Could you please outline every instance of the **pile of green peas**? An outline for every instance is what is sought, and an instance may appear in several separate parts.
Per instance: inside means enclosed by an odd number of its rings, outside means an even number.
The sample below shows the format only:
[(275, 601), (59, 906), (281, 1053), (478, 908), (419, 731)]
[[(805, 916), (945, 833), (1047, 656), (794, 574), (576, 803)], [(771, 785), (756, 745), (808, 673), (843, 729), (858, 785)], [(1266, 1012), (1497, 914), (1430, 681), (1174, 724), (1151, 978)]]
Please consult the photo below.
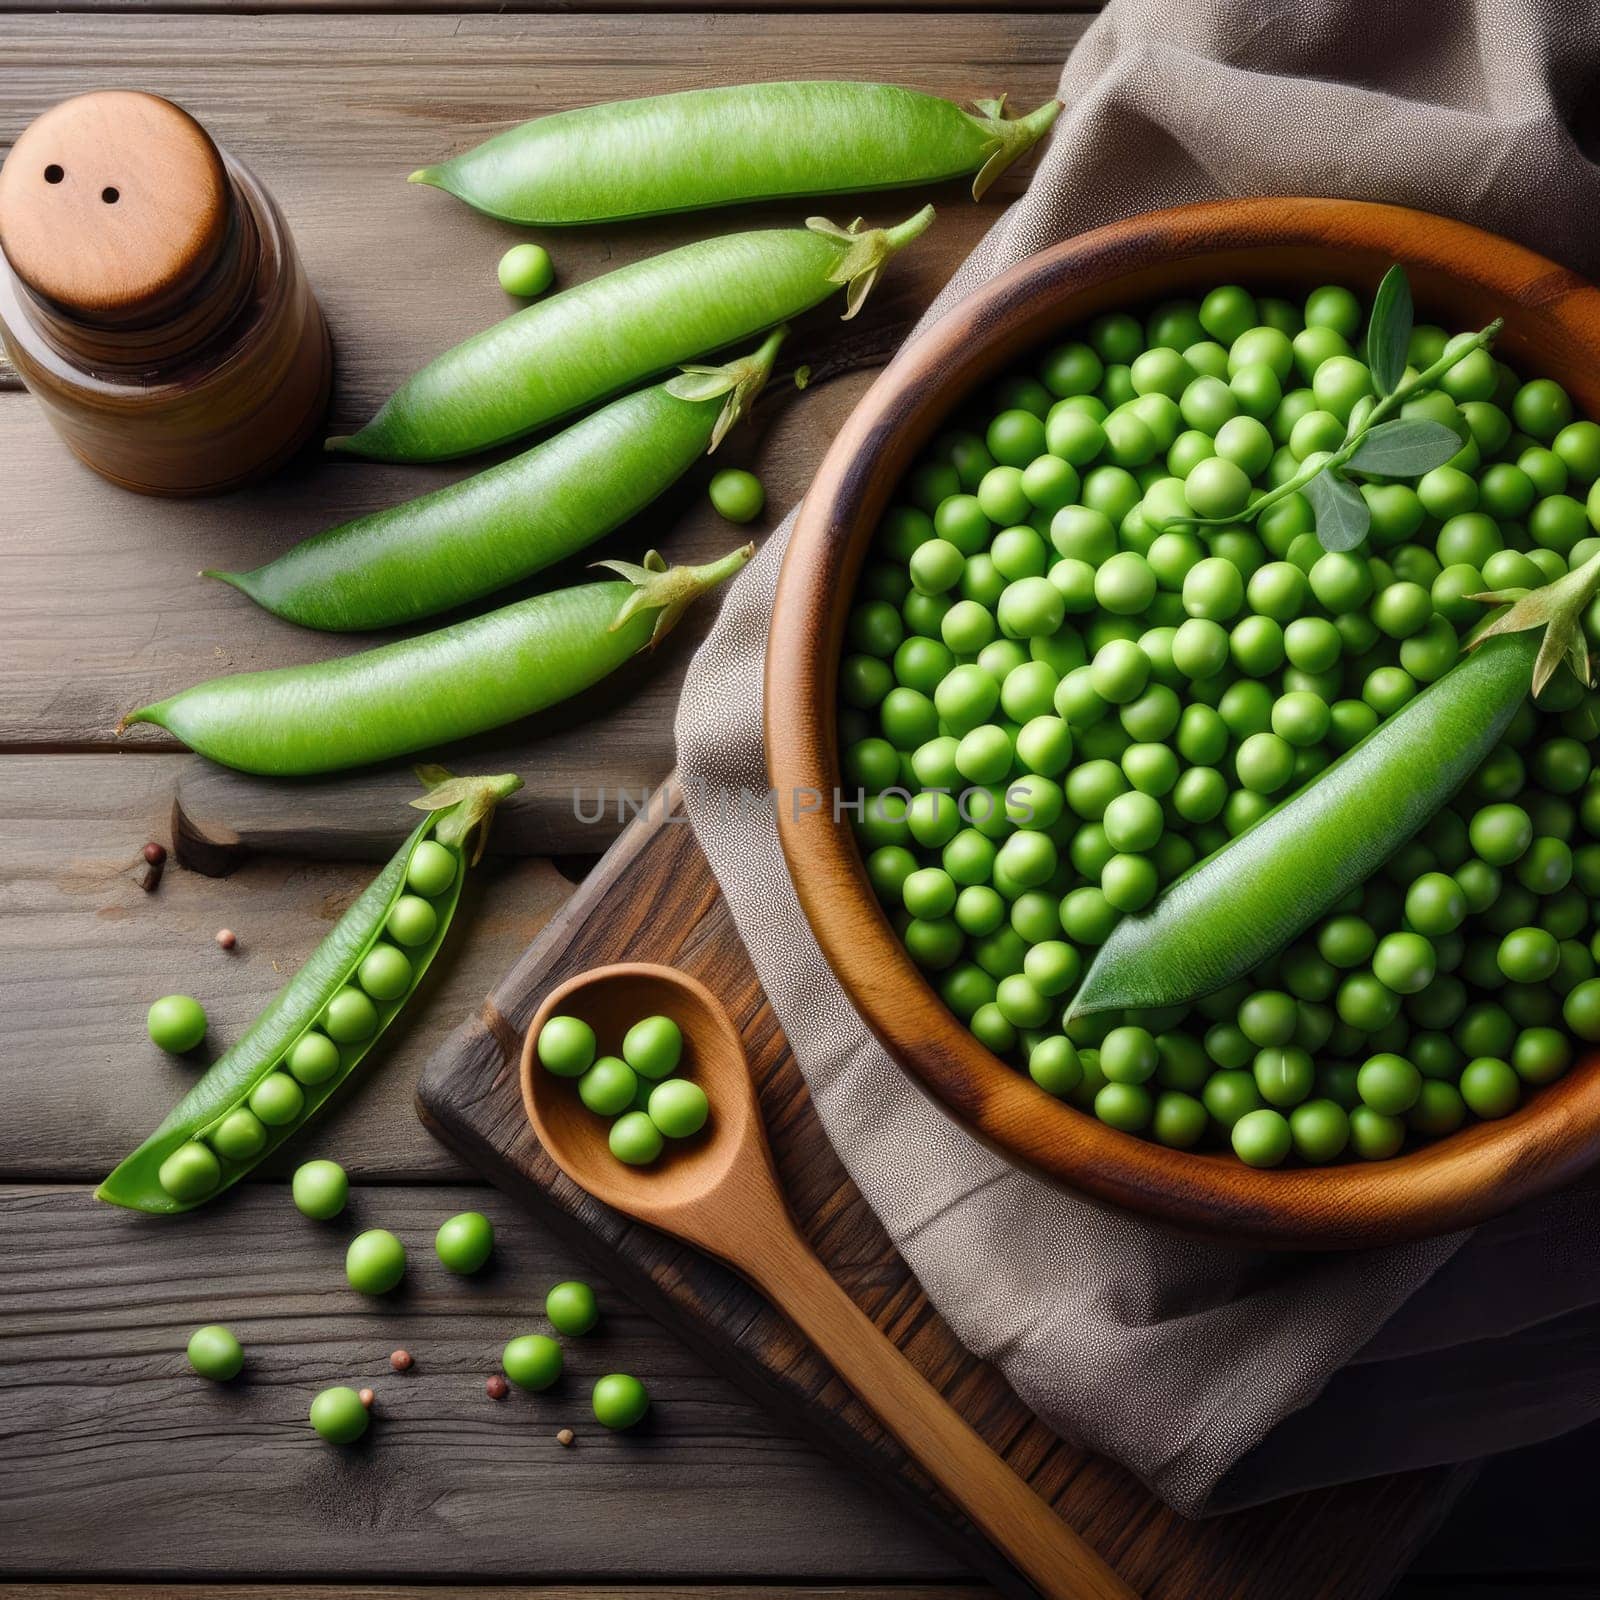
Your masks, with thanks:
[(554, 1076), (576, 1078), (579, 1097), (590, 1111), (613, 1120), (608, 1135), (609, 1148), (616, 1159), (630, 1166), (650, 1166), (660, 1157), (667, 1139), (684, 1140), (701, 1132), (709, 1117), (709, 1100), (701, 1086), (678, 1074), (685, 1042), (676, 1021), (661, 1014), (635, 1021), (623, 1038), (620, 1056), (599, 1054), (594, 1028), (581, 1018), (563, 1015), (547, 1019), (534, 1046), (541, 1065)]
[[(1250, 519), (1202, 528), (1179, 518), (1232, 518), (1344, 438), (1352, 410), (1374, 387), (1358, 351), (1366, 310), (1347, 288), (1321, 286), (1298, 305), (1232, 285), (1136, 315), (1109, 313), (993, 388), (980, 412), (937, 440), (902, 484), (859, 577), (840, 674), (842, 765), (871, 881), (912, 957), (975, 1036), (1053, 1094), (1116, 1128), (1177, 1148), (1230, 1147), (1250, 1165), (1384, 1158), (1478, 1118), (1501, 1118), (1572, 1063), (1574, 1039), (1599, 1040), (1600, 775), (1591, 770), (1600, 699), (1563, 668), (1449, 805), (1379, 873), (1251, 977), (1190, 1007), (1063, 1020), (1086, 963), (1115, 926), (1353, 746), (1456, 662), (1462, 637), (1488, 612), (1476, 593), (1542, 586), (1600, 550), (1600, 431), (1550, 379), (1523, 380), (1485, 349), (1468, 354), (1401, 411), (1454, 429), (1460, 452), (1418, 480), (1361, 479), (1371, 532), (1355, 551), (1324, 551), (1306, 498), (1295, 493)], [(1424, 323), (1411, 334), (1408, 379), (1467, 341)]]

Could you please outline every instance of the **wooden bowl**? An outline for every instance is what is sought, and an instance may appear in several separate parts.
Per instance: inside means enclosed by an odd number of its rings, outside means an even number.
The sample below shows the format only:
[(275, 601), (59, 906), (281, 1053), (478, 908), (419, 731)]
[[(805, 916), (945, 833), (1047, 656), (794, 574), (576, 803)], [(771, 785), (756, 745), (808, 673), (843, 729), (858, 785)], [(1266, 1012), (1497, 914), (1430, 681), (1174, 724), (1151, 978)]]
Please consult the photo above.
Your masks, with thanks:
[(803, 506), (781, 574), (766, 663), (767, 752), (784, 852), (812, 930), (855, 1006), (892, 1055), (987, 1141), (1072, 1188), (1189, 1231), (1244, 1244), (1321, 1248), (1372, 1246), (1468, 1226), (1561, 1182), (1600, 1157), (1600, 1057), (1589, 1055), (1556, 1084), (1534, 1092), (1517, 1112), (1383, 1162), (1259, 1172), (1224, 1154), (1180, 1153), (1118, 1131), (1050, 1097), (979, 1043), (944, 1005), (903, 949), (872, 893), (848, 820), (789, 798), (842, 790), (834, 699), (847, 612), (870, 537), (912, 459), (977, 387), (1097, 313), (1200, 292), (1224, 281), (1300, 293), (1330, 281), (1370, 293), (1392, 262), (1407, 267), (1420, 318), (1469, 329), (1506, 317), (1499, 351), (1523, 372), (1556, 377), (1588, 415), (1600, 417), (1600, 290), (1514, 243), (1461, 223), (1398, 207), (1318, 199), (1266, 199), (1209, 203), (1134, 217), (1038, 253), (974, 293), (898, 355), (863, 399), (827, 455)]

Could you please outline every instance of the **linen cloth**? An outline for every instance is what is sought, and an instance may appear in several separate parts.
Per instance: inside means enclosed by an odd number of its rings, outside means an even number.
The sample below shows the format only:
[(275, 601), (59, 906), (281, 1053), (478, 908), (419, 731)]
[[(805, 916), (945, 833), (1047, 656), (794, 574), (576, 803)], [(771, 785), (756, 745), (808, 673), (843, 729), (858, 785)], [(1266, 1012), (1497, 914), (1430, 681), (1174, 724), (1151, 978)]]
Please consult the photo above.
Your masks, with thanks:
[[(786, 521), (738, 580), (686, 683), (676, 730), (691, 819), (841, 1158), (940, 1312), (971, 1351), (997, 1363), (1021, 1396), (1055, 1429), (1125, 1463), (1175, 1508), (1192, 1515), (1369, 1474), (1479, 1455), (1575, 1427), (1600, 1413), (1600, 1184), (1588, 1182), (1476, 1231), (1380, 1251), (1310, 1256), (1247, 1252), (1183, 1239), (1022, 1172), (975, 1139), (890, 1060), (851, 1008), (807, 928), (787, 874), (770, 808), (729, 802), (743, 788), (764, 790), (760, 687), (767, 625), (790, 526)], [(1025, 195), (1007, 211), (926, 314), (924, 327), (976, 285), (1060, 238), (1144, 210), (1229, 194), (1310, 194), (1377, 199), (1452, 214), (1503, 232), (1593, 276), (1600, 268), (1600, 173), (1572, 121), (1600, 84), (1600, 11), (1580, 0), (1113, 0), (1065, 62), (1062, 113)]]

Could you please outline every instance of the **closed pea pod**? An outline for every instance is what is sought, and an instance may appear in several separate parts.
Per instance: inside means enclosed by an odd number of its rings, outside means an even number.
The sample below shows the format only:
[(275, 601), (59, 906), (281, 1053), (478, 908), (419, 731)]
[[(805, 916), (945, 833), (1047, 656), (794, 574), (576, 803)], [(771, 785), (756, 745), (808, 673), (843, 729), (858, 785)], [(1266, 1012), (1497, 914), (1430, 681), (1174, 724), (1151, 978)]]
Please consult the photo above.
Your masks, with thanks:
[(228, 767), (273, 776), (301, 775), (356, 767), (455, 740), (526, 717), (593, 685), (668, 632), (689, 603), (739, 569), (754, 551), (748, 544), (710, 565), (668, 568), (653, 552), (644, 565), (605, 561), (623, 577), (540, 595), (428, 634), (311, 665), (238, 674), (212, 680), (127, 715), (121, 724), (152, 723), (166, 728), (196, 751)]
[[(418, 770), (431, 790), (413, 804), (429, 814), (234, 1046), (219, 1058), (151, 1136), (116, 1167), (95, 1192), (100, 1200), (151, 1213), (172, 1214), (190, 1210), (237, 1181), (308, 1122), (355, 1069), (406, 1003), (445, 938), (459, 895), (465, 867), (478, 858), (495, 805), (522, 785), (515, 776), (455, 778), (436, 768)], [(335, 998), (347, 992), (364, 960), (380, 944), (389, 912), (405, 892), (413, 866), (424, 849), (446, 852), (454, 865), (450, 880), (432, 896), (438, 923), (430, 940), (408, 952), (413, 981), (405, 992), (377, 1005), (374, 1026), (366, 1036), (337, 1046), (337, 1070), (312, 1082), (297, 1082), (294, 1065), (307, 1040), (327, 1042), (326, 1015)], [(259, 1137), (246, 1145), (217, 1136), (219, 1129), (237, 1120), (266, 1086), (281, 1081), (301, 1093), (294, 1116), (281, 1125), (263, 1126)]]
[(1124, 918), (1103, 944), (1072, 1003), (1073, 1014), (1090, 1014), (1116, 1007), (1173, 1005), (1211, 994), (1260, 965), (1370, 874), (1437, 812), (1489, 753), (1530, 691), (1542, 689), (1563, 659), (1587, 682), (1588, 658), (1579, 623), (1583, 611), (1600, 585), (1600, 555), (1582, 568), (1523, 597), (1479, 634), (1470, 654), (1303, 789), (1178, 881), (1147, 916)]
[(484, 450), (557, 420), (674, 366), (781, 324), (847, 287), (846, 319), (856, 314), (887, 259), (926, 230), (934, 211), (927, 207), (893, 228), (856, 231), (813, 217), (805, 227), (748, 232), (701, 241), (636, 262), (542, 300), (444, 352), (402, 384), (367, 425), (352, 435), (329, 438), (325, 447), (376, 459), (404, 461), (442, 460)]
[(787, 330), (779, 327), (753, 354), (722, 366), (690, 368), (663, 383), (623, 397), (511, 460), (410, 501), (352, 520), (301, 542), (276, 559), (249, 573), (210, 572), (285, 620), (329, 632), (391, 627), (456, 607), (531, 575), (578, 552), (641, 512), (719, 442), (762, 390)]
[(680, 212), (753, 200), (853, 192), (931, 183), (975, 172), (974, 198), (1042, 136), (1059, 114), (1060, 102), (1051, 99), (1020, 120), (1003, 117), (1003, 99), (978, 101), (976, 116), (943, 99), (891, 85), (847, 82), (778, 82), (713, 88), (578, 108), (521, 124), (446, 162), (414, 171), (409, 181), (443, 188), (477, 209), (505, 220), (538, 225), (570, 225)]

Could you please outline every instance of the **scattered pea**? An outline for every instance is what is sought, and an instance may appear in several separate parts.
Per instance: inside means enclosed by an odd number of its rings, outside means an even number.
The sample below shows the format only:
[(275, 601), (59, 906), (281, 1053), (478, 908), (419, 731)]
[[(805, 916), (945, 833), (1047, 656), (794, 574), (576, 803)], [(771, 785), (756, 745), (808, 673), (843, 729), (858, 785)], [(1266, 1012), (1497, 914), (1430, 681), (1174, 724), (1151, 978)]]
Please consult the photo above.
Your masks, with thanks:
[(207, 1028), (206, 1014), (199, 1002), (186, 995), (168, 995), (152, 1003), (147, 1014), (147, 1031), (152, 1042), (169, 1053), (183, 1054), (196, 1048), (204, 1038)]
[(187, 1357), (192, 1368), (198, 1375), (217, 1382), (226, 1382), (238, 1375), (244, 1363), (243, 1350), (236, 1336), (226, 1327), (219, 1325), (206, 1325), (195, 1330), (187, 1343)]
[(346, 1386), (335, 1386), (324, 1390), (315, 1397), (310, 1408), (309, 1419), (315, 1432), (327, 1442), (342, 1445), (356, 1442), (366, 1433), (370, 1420), (368, 1410), (357, 1391)]
[(506, 293), (520, 298), (531, 299), (543, 293), (553, 281), (553, 267), (547, 251), (535, 243), (522, 243), (509, 248), (500, 259), (497, 269), (497, 275), (500, 286)]
[(493, 1250), (494, 1232), (490, 1220), (480, 1212), (468, 1211), (453, 1216), (440, 1225), (435, 1238), (435, 1250), (439, 1259), (450, 1271), (462, 1275), (473, 1275), (484, 1266)]
[(643, 1384), (636, 1378), (626, 1374), (609, 1374), (597, 1380), (592, 1391), (592, 1408), (597, 1421), (610, 1430), (624, 1430), (632, 1427), (642, 1420), (649, 1408), (649, 1396)]
[(394, 1289), (403, 1277), (406, 1266), (406, 1251), (400, 1240), (388, 1230), (376, 1228), (359, 1233), (351, 1242), (346, 1253), (346, 1275), (351, 1287), (363, 1294), (382, 1295)]
[(765, 505), (765, 492), (760, 480), (753, 474), (742, 469), (726, 468), (714, 474), (709, 484), (709, 496), (714, 507), (720, 515), (730, 522), (741, 524), (750, 522), (760, 515)]
[(502, 1366), (506, 1378), (525, 1391), (536, 1392), (550, 1388), (561, 1376), (563, 1368), (562, 1347), (554, 1340), (542, 1334), (525, 1334), (512, 1339), (502, 1352)]
[(593, 1289), (585, 1283), (573, 1280), (555, 1284), (548, 1293), (546, 1301), (546, 1317), (558, 1333), (568, 1337), (582, 1336), (593, 1330), (599, 1319), (599, 1306)]
[(294, 1173), (291, 1185), (292, 1198), (297, 1209), (308, 1218), (326, 1220), (338, 1216), (346, 1206), (349, 1189), (348, 1178), (343, 1168), (331, 1160), (319, 1159), (302, 1164)]

